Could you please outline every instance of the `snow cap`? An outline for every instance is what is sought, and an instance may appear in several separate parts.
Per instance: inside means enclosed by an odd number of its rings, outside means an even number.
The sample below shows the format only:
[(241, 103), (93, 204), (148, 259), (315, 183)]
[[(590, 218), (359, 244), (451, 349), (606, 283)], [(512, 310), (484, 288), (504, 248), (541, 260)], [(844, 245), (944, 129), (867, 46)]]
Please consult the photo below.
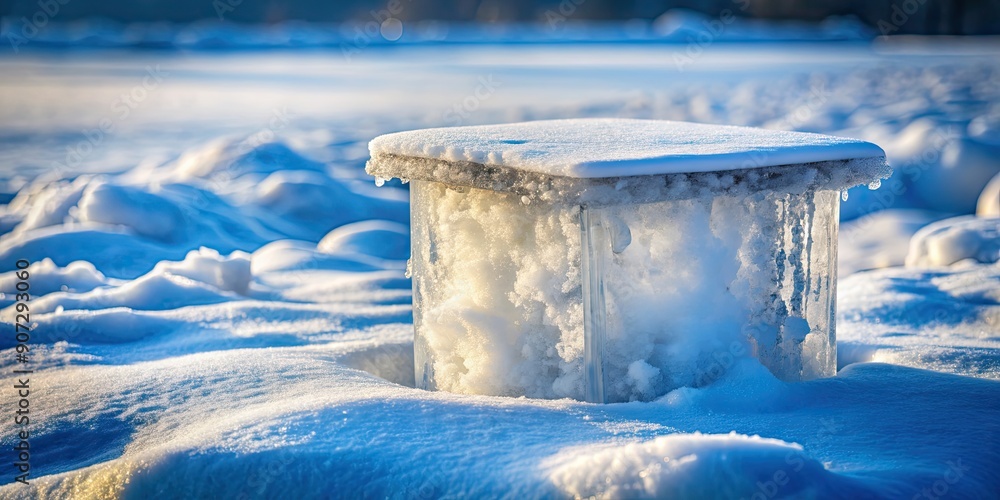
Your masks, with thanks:
[[(557, 179), (562, 181), (620, 179), (634, 177), (756, 170), (796, 165), (827, 163), (838, 183), (857, 185), (888, 176), (884, 151), (875, 144), (855, 139), (807, 133), (672, 121), (600, 118), (538, 121), (508, 124), (425, 129), (382, 135), (371, 141), (367, 172), (378, 177), (428, 180), (501, 191), (516, 191), (533, 181)], [(830, 185), (822, 187), (837, 189), (851, 187)]]

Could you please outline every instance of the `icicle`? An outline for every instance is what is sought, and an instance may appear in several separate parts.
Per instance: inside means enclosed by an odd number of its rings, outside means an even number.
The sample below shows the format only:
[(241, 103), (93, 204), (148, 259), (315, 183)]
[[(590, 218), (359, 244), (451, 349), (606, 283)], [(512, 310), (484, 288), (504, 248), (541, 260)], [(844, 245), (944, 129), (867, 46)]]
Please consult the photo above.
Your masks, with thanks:
[[(816, 221), (816, 213), (815, 192), (810, 191), (806, 198), (806, 225), (805, 236), (807, 239), (805, 254), (806, 276), (806, 288), (803, 309), (807, 314), (809, 307), (809, 303), (814, 300), (818, 300), (818, 294), (820, 290), (819, 283), (814, 283), (813, 270), (814, 266), (813, 257), (813, 253), (814, 232)], [(815, 292), (817, 299), (812, 298)]]
[(881, 179), (876, 179), (869, 183), (867, 187), (871, 190), (877, 190), (881, 185)]
[[(810, 255), (805, 252), (806, 241), (810, 240), (806, 233), (805, 220), (809, 215), (801, 200), (794, 200), (790, 205), (789, 221), (785, 224), (789, 224), (792, 231), (792, 249), (788, 261), (792, 268), (792, 281), (791, 314), (802, 315), (802, 305), (805, 300), (804, 295), (806, 287), (806, 272), (810, 263), (803, 261), (804, 257)], [(811, 200), (811, 196), (806, 197)]]
[(412, 259), (408, 259), (406, 263), (406, 266), (404, 276), (407, 278), (412, 278)]
[(382, 187), (385, 183), (387, 179), (377, 176), (375, 178), (375, 185), (378, 187)]
[[(775, 257), (776, 274), (771, 295), (773, 310), (775, 316), (774, 327), (780, 329), (788, 315), (788, 308), (783, 296), (783, 289), (786, 278), (785, 274), (786, 268), (788, 242), (786, 233), (789, 229), (790, 213), (790, 199), (786, 198), (777, 200), (780, 213), (778, 221), (778, 250)], [(780, 355), (780, 339), (776, 339), (776, 343), (764, 346), (765, 351), (775, 356)]]

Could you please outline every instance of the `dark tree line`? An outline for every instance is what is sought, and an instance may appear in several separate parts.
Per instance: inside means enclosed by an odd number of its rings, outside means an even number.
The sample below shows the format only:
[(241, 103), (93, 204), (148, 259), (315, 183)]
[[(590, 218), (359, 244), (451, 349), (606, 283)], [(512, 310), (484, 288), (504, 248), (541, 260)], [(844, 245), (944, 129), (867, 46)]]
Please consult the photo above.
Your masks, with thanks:
[(59, 2), (57, 21), (99, 17), (119, 22), (136, 22), (165, 21), (183, 23), (203, 19), (218, 19), (220, 5), (224, 6), (224, 20), (248, 23), (270, 23), (291, 20), (300, 20), (324, 22), (367, 21), (392, 7), (394, 16), (404, 21), (425, 20), (480, 22), (543, 21), (553, 12), (572, 12), (570, 18), (576, 20), (607, 20), (652, 19), (671, 8), (687, 8), (713, 17), (728, 9), (741, 16), (772, 19), (822, 20), (830, 16), (853, 15), (884, 33), (943, 34), (1000, 34), (1000, 0), (641, 0), (269, 0), (0, 0), (0, 16), (11, 17), (29, 16), (40, 9), (40, 2)]

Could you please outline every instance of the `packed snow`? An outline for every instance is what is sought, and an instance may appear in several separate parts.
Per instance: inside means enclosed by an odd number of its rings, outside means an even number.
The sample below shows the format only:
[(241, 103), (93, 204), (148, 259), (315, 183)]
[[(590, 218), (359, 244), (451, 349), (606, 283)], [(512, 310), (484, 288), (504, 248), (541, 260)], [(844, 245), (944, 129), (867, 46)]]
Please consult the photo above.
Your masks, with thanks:
[(977, 205), (976, 213), (981, 216), (988, 217), (1000, 217), (1000, 173), (998, 173), (989, 183), (983, 191), (978, 200)]
[(849, 275), (861, 271), (904, 265), (909, 249), (909, 243), (914, 234), (927, 224), (946, 218), (947, 214), (931, 211), (915, 209), (889, 209), (873, 213), (868, 216), (841, 223), (839, 235), (838, 259), (839, 265), (838, 270), (843, 275)]
[(877, 145), (854, 139), (775, 130), (653, 120), (615, 119), (567, 119), (496, 125), (426, 129), (383, 135), (372, 140), (369, 146), (373, 159), (383, 155), (416, 157), (455, 163), (460, 162), (500, 166), (548, 175), (581, 178), (600, 178), (718, 171), (788, 165), (826, 161), (884, 157), (884, 152)]
[(912, 237), (905, 264), (911, 267), (927, 267), (948, 266), (965, 261), (975, 264), (990, 264), (1000, 261), (1000, 217), (988, 217), (966, 216), (948, 219), (923, 227)]
[[(1000, 64), (992, 41), (929, 42), (913, 39), (874, 42), (715, 44), (682, 68), (673, 63), (685, 44), (376, 44), (345, 60), (339, 51), (32, 51), (0, 56), (0, 195), (0, 281), (4, 323), (15, 315), (15, 260), (31, 261), (32, 486), (17, 485), (7, 468), (1, 497), (332, 496), (407, 497), (481, 496), (618, 497), (995, 497), (1000, 489), (1000, 362), (1000, 266), (989, 252), (997, 243), (989, 200), (974, 220), (969, 218), (994, 193), (1000, 147)], [(419, 128), (579, 117), (649, 118), (803, 131), (855, 138), (882, 146), (895, 173), (876, 190), (853, 188), (840, 209), (846, 226), (873, 228), (841, 242), (842, 256), (857, 242), (879, 258), (853, 255), (837, 286), (838, 376), (794, 383), (780, 380), (740, 349), (720, 349), (698, 366), (704, 384), (676, 389), (652, 401), (608, 404), (415, 390), (411, 281), (407, 279), (409, 187), (392, 180), (378, 189), (364, 171), (370, 139), (383, 134)], [(122, 119), (113, 106), (158, 66), (165, 79)], [(0, 336), (4, 387), (16, 384), (13, 334)], [(651, 367), (635, 362), (624, 375), (641, 394), (652, 377)], [(0, 428), (4, 450), (15, 444), (14, 425)], [(98, 139), (94, 131), (106, 116), (115, 127)]]

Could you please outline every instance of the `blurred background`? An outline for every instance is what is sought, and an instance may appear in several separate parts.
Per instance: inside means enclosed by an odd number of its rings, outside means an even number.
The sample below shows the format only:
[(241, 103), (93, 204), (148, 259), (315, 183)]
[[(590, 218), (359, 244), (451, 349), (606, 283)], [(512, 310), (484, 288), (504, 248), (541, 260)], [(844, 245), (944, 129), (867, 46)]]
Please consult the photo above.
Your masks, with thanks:
[[(255, 24), (270, 24), (294, 21), (329, 23), (367, 21), (372, 11), (384, 11), (404, 22), (433, 21), (487, 24), (521, 22), (543, 22), (549, 20), (550, 13), (572, 4), (576, 20), (613, 22), (654, 19), (673, 7), (687, 9), (708, 16), (717, 16), (735, 4), (727, 0), (634, 0), (628, 1), (596, 0), (508, 0), (451, 0), (447, 1), (403, 0), (395, 2), (406, 8), (393, 13), (386, 2), (375, 0), (353, 0), (333, 2), (319, 2), (307, 0), (243, 0), (231, 1), (179, 0), (173, 1), (73, 0), (60, 3), (60, 18), (65, 21), (98, 18), (117, 23), (156, 22), (185, 23), (221, 17), (232, 22)], [(738, 17), (779, 20), (799, 20), (817, 22), (832, 16), (852, 16), (872, 27), (892, 17), (897, 9), (908, 18), (895, 27), (899, 33), (967, 35), (995, 34), (999, 31), (1000, 2), (993, 0), (920, 0), (899, 1), (825, 0), (802, 1), (780, 0), (749, 0), (735, 3), (741, 7)], [(33, 15), (39, 8), (39, 2), (30, 0), (6, 0), (3, 4), (0, 15), (13, 18)]]

